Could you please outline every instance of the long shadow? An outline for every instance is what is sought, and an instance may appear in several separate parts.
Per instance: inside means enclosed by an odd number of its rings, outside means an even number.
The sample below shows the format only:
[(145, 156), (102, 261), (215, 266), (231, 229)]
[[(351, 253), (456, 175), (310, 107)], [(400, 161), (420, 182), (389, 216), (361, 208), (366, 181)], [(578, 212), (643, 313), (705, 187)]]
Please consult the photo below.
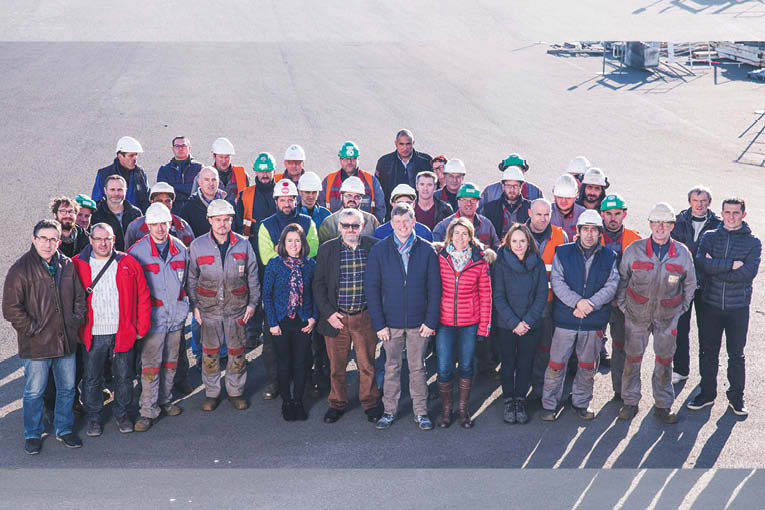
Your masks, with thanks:
[(0, 381), (23, 366), (21, 360), (18, 356), (18, 354), (16, 354), (0, 362)]
[(739, 417), (727, 410), (716, 422), (716, 429), (706, 441), (696, 461), (695, 467), (700, 468), (713, 468), (726, 444), (735, 426), (746, 419), (746, 417)]

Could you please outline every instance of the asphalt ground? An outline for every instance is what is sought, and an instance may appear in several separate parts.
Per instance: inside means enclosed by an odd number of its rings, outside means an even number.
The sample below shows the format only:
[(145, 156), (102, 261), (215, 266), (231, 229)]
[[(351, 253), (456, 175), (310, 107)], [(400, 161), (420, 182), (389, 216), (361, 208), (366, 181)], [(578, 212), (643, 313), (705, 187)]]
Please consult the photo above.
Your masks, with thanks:
[[(2, 7), (0, 41), (0, 171), (7, 197), (0, 205), (5, 222), (0, 245), (0, 278), (29, 245), (33, 223), (45, 216), (51, 195), (90, 192), (96, 169), (111, 162), (115, 141), (125, 133), (137, 137), (145, 147), (139, 161), (154, 184), (157, 168), (171, 157), (170, 140), (179, 133), (190, 137), (195, 157), (209, 163), (208, 147), (217, 136), (228, 136), (238, 150), (233, 162), (249, 166), (262, 149), (280, 157), (290, 143), (300, 143), (307, 152), (306, 168), (323, 175), (337, 168), (336, 150), (348, 138), (360, 144), (360, 167), (371, 170), (379, 156), (392, 150), (394, 133), (404, 126), (414, 131), (417, 150), (464, 159), (470, 179), (482, 187), (498, 179), (497, 162), (511, 152), (520, 152), (532, 165), (528, 177), (547, 193), (570, 159), (581, 153), (606, 172), (615, 190), (629, 200), (628, 226), (647, 234), (647, 211), (660, 199), (684, 209), (687, 189), (701, 181), (713, 190), (715, 211), (723, 197), (737, 195), (747, 198), (748, 222), (757, 236), (764, 232), (762, 177), (765, 122), (763, 85), (745, 79), (747, 67), (663, 65), (657, 73), (613, 69), (601, 77), (602, 59), (547, 56), (548, 43), (579, 39), (651, 39), (656, 40), (765, 39), (763, 2), (661, 1), (655, 2), (595, 2), (589, 5), (430, 2), (406, 3), (213, 2), (190, 6), (180, 2), (153, 4), (10, 2)], [(85, 448), (69, 452), (48, 437), (40, 457), (24, 456), (20, 402), (24, 377), (9, 323), (0, 323), (0, 457), (3, 467), (28, 469), (56, 486), (55, 468), (82, 468), (105, 478), (125, 470), (103, 468), (162, 468), (175, 484), (194, 475), (181, 469), (259, 468), (258, 477), (278, 467), (286, 480), (316, 479), (327, 468), (353, 468), (361, 480), (394, 480), (415, 473), (447, 494), (461, 486), (434, 468), (533, 468), (552, 483), (582, 482), (582, 488), (563, 493), (572, 506), (593, 478), (589, 496), (609, 494), (597, 484), (615, 473), (601, 468), (630, 468), (613, 487), (636, 485), (627, 501), (601, 499), (610, 506), (647, 507), (638, 495), (661, 482), (665, 488), (655, 507), (693, 505), (714, 507), (758, 501), (763, 453), (763, 346), (763, 281), (755, 280), (747, 353), (747, 419), (736, 418), (725, 408), (725, 354), (721, 355), (720, 396), (714, 407), (692, 413), (683, 407), (698, 385), (697, 347), (692, 347), (691, 379), (676, 387), (680, 424), (663, 427), (651, 415), (650, 390), (645, 393), (638, 416), (628, 425), (617, 421), (608, 374), (595, 378), (595, 421), (582, 424), (567, 408), (557, 423), (541, 423), (535, 406), (528, 426), (503, 425), (496, 383), (478, 380), (470, 405), (477, 414), (475, 429), (419, 432), (412, 422), (410, 399), (402, 398), (400, 422), (382, 433), (366, 422), (353, 392), (352, 409), (332, 427), (321, 422), (327, 400), (311, 401), (308, 423), (283, 423), (278, 402), (262, 402), (263, 372), (258, 350), (250, 353), (247, 390), (251, 409), (237, 413), (225, 402), (212, 414), (201, 413), (199, 392), (180, 403), (186, 411), (178, 418), (163, 419), (147, 433), (121, 436), (110, 421), (102, 438), (85, 440)], [(479, 480), (489, 489), (476, 497), (501, 494), (498, 476), (524, 484), (525, 471), (464, 471), (462, 481)], [(26, 471), (4, 472), (0, 485), (22, 488)], [(298, 505), (319, 484), (291, 494)], [(651, 363), (644, 364), (643, 387), (649, 384)], [(431, 402), (431, 417), (438, 417), (441, 405)], [(317, 505), (335, 506), (326, 496)], [(160, 485), (161, 475), (144, 482)], [(62, 496), (72, 487), (59, 483)], [(673, 469), (706, 468), (688, 473)], [(187, 492), (202, 490), (191, 482)], [(594, 468), (557, 471), (551, 468)]]

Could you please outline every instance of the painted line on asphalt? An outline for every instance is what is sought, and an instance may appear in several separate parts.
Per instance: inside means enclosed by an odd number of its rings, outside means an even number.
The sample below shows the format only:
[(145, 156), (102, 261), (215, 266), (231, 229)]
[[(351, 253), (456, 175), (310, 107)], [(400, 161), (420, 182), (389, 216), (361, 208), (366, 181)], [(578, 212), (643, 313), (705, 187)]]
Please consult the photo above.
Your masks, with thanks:
[(679, 510), (689, 510), (693, 507), (696, 500), (702, 492), (709, 484), (717, 472), (717, 468), (711, 468), (702, 474), (693, 486), (687, 493), (684, 499), (678, 507)]
[(733, 491), (724, 508), (727, 510), (732, 504), (744, 486), (749, 480), (756, 472), (756, 469), (752, 469), (750, 473), (739, 483)]
[(657, 492), (649, 505), (645, 510), (655, 510), (660, 499), (665, 489), (668, 485), (671, 480), (672, 480), (679, 470), (678, 468), (674, 468), (671, 472), (667, 477), (664, 482), (661, 488)]
[(639, 471), (639, 472), (633, 479), (630, 486), (620, 500), (614, 505), (613, 510), (619, 510), (623, 508), (625, 503), (627, 502), (630, 496), (635, 490), (644, 476), (648, 469), (644, 468)]

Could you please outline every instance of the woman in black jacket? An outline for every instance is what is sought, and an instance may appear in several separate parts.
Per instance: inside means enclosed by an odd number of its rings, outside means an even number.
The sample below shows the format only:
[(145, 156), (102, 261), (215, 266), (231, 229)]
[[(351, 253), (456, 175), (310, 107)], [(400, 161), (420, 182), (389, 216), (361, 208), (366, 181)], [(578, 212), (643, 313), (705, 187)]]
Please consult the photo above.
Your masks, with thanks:
[(504, 421), (508, 423), (525, 423), (529, 420), (526, 408), (526, 398), (529, 388), (534, 354), (539, 339), (541, 318), (548, 296), (548, 283), (545, 265), (539, 254), (531, 233), (526, 226), (516, 223), (507, 232), (499, 249), (494, 267), (493, 300), (496, 311), (497, 336), (501, 360), (501, 377), (504, 401)]

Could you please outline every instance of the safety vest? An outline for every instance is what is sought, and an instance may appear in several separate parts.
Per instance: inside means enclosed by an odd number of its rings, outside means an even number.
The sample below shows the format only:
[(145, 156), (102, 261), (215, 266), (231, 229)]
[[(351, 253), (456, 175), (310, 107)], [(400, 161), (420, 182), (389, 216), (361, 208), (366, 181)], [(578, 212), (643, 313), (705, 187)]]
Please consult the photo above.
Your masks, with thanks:
[(232, 170), (235, 181), (237, 186), (236, 193), (237, 198), (241, 192), (247, 188), (247, 179), (244, 167), (242, 166), (232, 166)]
[[(286, 169), (284, 172), (277, 174), (274, 175), (274, 182), (277, 183), (288, 175), (286, 171)], [(305, 172), (304, 170), (301, 174), (301, 177)], [(297, 185), (297, 181), (295, 184)]]
[[(330, 202), (331, 198), (341, 199), (340, 188), (342, 184), (341, 171), (343, 170), (338, 170), (327, 175), (327, 183), (328, 187), (325, 199), (326, 202), (325, 207), (330, 208)], [(374, 210), (375, 200), (372, 175), (365, 171), (358, 169), (357, 176), (363, 181), (365, 188), (365, 194), (371, 198), (370, 207), (370, 211)]]
[(565, 241), (562, 228), (557, 226), (551, 225), (552, 230), (551, 237), (547, 242), (544, 250), (541, 255), (546, 267), (548, 283), (548, 296), (547, 301), (551, 302), (553, 298), (553, 292), (551, 288), (550, 277), (556, 247), (565, 243)]
[[(635, 231), (630, 229), (624, 228), (621, 235), (621, 254), (624, 254), (625, 249), (633, 242), (642, 238), (639, 233)], [(601, 243), (604, 247), (606, 245), (605, 236), (601, 234)]]
[(255, 225), (256, 221), (252, 215), (256, 185), (253, 185), (246, 188), (241, 193), (241, 197), (243, 208), (243, 224), (242, 235), (246, 237), (252, 237), (256, 233)]

